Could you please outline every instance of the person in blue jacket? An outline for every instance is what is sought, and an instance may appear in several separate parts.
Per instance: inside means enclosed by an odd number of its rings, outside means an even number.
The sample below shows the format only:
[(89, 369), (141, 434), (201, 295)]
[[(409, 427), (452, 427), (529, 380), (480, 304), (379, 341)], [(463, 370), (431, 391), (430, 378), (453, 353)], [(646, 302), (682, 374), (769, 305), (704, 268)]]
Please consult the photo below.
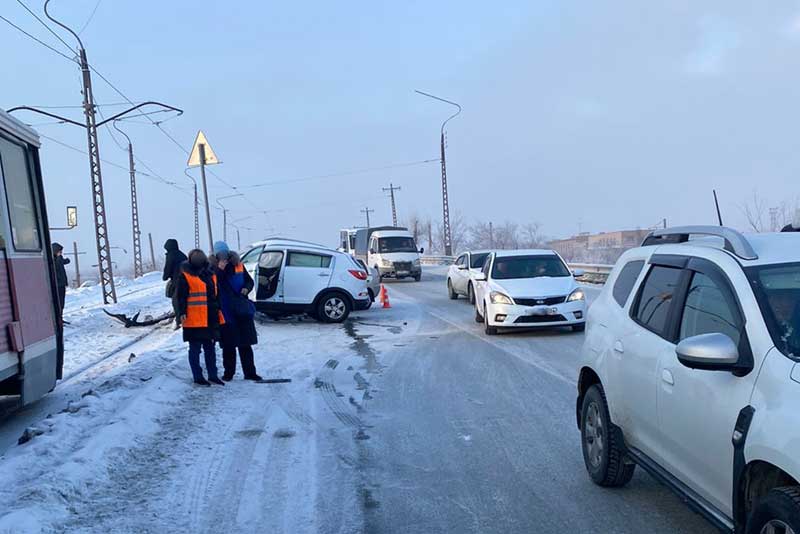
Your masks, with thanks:
[(254, 281), (240, 261), (237, 253), (230, 251), (226, 242), (218, 241), (213, 246), (217, 262), (216, 269), (221, 307), (225, 322), (221, 329), (221, 344), (223, 355), (223, 380), (228, 381), (232, 380), (236, 372), (236, 355), (238, 351), (245, 380), (261, 380), (261, 377), (257, 374), (252, 346), (258, 343), (254, 319), (255, 308), (247, 295), (254, 289)]

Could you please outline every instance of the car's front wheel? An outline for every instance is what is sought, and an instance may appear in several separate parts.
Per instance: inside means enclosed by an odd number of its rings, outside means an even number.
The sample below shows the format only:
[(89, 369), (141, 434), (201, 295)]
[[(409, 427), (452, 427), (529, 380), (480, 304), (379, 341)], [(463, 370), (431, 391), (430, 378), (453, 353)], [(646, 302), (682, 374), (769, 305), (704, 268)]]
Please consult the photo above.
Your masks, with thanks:
[(781, 487), (770, 490), (765, 496), (758, 500), (747, 522), (746, 534), (800, 534), (800, 487), (796, 486)]
[(473, 286), (471, 282), (468, 285), (468, 289), (467, 291), (470, 304), (475, 304), (475, 298)]
[(604, 393), (600, 384), (595, 384), (589, 388), (583, 399), (581, 415), (581, 428), (582, 448), (585, 465), (588, 472), (593, 481), (600, 486), (615, 487), (623, 486), (629, 482), (634, 474), (635, 464), (628, 459), (625, 452), (620, 430), (612, 425)]
[(489, 320), (488, 314), (488, 310), (485, 306), (483, 315), (484, 321), (484, 327), (486, 335), (496, 335), (498, 332), (498, 328), (490, 325)]
[(447, 285), (448, 295), (451, 300), (455, 300), (458, 298), (458, 294), (453, 290), (451, 279), (448, 278), (447, 283)]
[(483, 323), (484, 321), (483, 317), (480, 312), (478, 306), (475, 306), (475, 322), (478, 323)]
[(340, 323), (347, 319), (351, 311), (351, 307), (349, 301), (345, 296), (338, 293), (331, 293), (322, 297), (318, 303), (316, 315), (320, 321), (328, 323)]

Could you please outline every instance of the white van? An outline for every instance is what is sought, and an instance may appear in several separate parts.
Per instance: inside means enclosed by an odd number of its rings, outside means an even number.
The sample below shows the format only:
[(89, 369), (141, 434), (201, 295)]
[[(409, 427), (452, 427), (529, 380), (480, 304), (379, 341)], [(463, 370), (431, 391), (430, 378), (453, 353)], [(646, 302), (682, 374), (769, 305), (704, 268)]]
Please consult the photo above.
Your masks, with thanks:
[(418, 249), (413, 234), (405, 228), (399, 227), (376, 227), (372, 228), (358, 229), (356, 233), (356, 257), (362, 260), (369, 266), (378, 270), (381, 278), (392, 278), (401, 279), (411, 277), (417, 281), (421, 279), (420, 255), (425, 249)]
[(305, 313), (322, 322), (341, 322), (348, 318), (350, 311), (367, 309), (371, 303), (367, 285), (368, 274), (350, 255), (317, 244), (284, 238), (270, 238), (253, 244), (241, 257), (241, 262), (255, 282), (255, 289), (250, 295), (257, 309), (273, 318), (298, 313)]

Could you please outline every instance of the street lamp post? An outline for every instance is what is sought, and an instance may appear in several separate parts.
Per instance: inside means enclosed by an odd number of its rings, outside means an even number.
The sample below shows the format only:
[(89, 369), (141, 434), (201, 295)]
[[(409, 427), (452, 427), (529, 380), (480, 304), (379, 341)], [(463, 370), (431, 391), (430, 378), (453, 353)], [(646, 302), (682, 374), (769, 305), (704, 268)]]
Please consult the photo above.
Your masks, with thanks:
[(452, 255), (451, 231), (450, 227), (449, 204), (446, 169), (445, 144), (445, 125), (453, 118), (460, 114), (462, 109), (460, 105), (456, 103), (434, 95), (417, 90), (415, 90), (416, 93), (454, 106), (458, 108), (457, 112), (450, 116), (442, 124), (441, 129), (440, 142), (442, 181), (443, 213), (444, 253), (448, 256)]
[(221, 200), (231, 198), (244, 196), (242, 193), (236, 193), (235, 194), (219, 197), (215, 202), (219, 205), (223, 212), (223, 241), (227, 242), (227, 213), (228, 209), (221, 203)]

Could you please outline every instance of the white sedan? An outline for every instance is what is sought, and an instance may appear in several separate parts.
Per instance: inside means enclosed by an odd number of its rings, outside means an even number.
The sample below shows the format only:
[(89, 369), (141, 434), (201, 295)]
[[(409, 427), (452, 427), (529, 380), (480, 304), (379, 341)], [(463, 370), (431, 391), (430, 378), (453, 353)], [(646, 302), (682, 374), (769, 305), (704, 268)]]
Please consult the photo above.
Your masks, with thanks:
[(487, 259), (481, 272), (474, 277), (476, 321), (484, 323), (487, 336), (496, 334), (499, 328), (517, 328), (570, 326), (574, 332), (585, 330), (586, 312), (585, 294), (575, 280), (575, 276), (583, 275), (581, 271), (571, 272), (561, 257), (553, 250), (533, 250), (499, 251), (491, 253)]
[(462, 254), (457, 257), (453, 265), (450, 266), (447, 276), (447, 288), (449, 298), (455, 300), (460, 295), (466, 296), (471, 304), (475, 303), (474, 294), (474, 277), (481, 272), (484, 264), (491, 251), (478, 251), (469, 251)]

